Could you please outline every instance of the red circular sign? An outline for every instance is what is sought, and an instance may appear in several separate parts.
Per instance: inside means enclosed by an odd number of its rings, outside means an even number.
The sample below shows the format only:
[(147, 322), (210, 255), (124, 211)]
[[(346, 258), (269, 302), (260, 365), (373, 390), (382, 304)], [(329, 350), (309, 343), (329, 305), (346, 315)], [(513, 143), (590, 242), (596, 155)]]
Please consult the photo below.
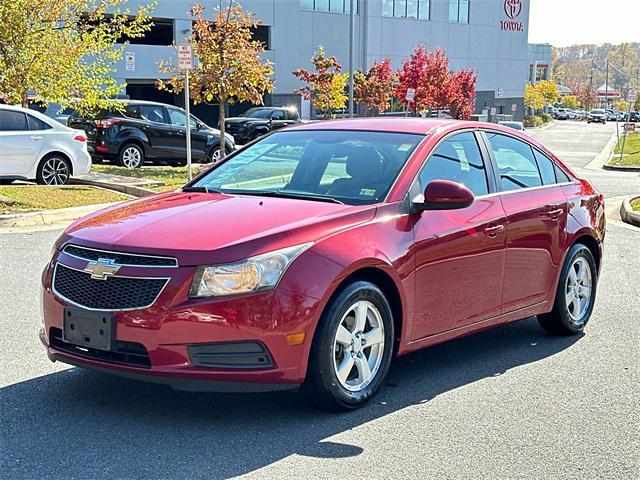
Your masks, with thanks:
[(506, 14), (509, 18), (514, 19), (519, 15), (522, 9), (522, 4), (521, 0), (505, 0), (504, 5), (504, 9)]

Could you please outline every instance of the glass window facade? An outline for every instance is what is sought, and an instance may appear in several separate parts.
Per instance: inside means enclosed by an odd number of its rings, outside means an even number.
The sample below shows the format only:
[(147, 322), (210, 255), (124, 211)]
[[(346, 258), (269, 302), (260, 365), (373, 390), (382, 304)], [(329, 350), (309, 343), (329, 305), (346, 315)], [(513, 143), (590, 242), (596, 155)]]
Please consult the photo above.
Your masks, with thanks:
[(382, 15), (386, 17), (407, 18), (426, 20), (430, 20), (430, 0), (383, 0), (382, 5)]
[[(300, 0), (300, 8), (304, 10), (318, 11), (322, 12), (341, 13), (346, 14), (350, 13), (351, 0)], [(358, 0), (354, 0), (356, 7), (355, 13), (358, 14)]]
[(470, 0), (449, 0), (449, 21), (453, 23), (469, 23)]

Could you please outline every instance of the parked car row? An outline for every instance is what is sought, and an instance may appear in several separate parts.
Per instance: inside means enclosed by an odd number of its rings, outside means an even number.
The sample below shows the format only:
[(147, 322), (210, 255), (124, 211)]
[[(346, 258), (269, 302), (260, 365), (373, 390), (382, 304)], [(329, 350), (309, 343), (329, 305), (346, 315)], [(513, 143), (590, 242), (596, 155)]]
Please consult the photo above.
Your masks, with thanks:
[(550, 111), (554, 118), (558, 120), (587, 120), (588, 123), (596, 122), (601, 123), (606, 123), (606, 121), (625, 121), (636, 122), (640, 121), (640, 113), (635, 111), (631, 112), (626, 112), (609, 109), (593, 109), (588, 112), (585, 110), (575, 110), (563, 107), (553, 107)]

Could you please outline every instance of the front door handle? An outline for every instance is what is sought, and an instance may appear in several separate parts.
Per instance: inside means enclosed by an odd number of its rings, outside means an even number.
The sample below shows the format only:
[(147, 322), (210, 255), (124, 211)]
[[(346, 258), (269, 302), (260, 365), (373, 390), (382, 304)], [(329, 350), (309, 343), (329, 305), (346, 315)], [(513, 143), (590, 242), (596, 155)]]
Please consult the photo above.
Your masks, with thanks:
[(553, 220), (558, 220), (562, 214), (563, 213), (563, 209), (561, 208), (557, 208), (559, 209), (554, 209), (550, 210), (547, 212), (547, 216)]
[(498, 234), (504, 231), (505, 227), (503, 224), (500, 224), (496, 225), (490, 226), (484, 229), (485, 234), (486, 234), (491, 238), (496, 238)]

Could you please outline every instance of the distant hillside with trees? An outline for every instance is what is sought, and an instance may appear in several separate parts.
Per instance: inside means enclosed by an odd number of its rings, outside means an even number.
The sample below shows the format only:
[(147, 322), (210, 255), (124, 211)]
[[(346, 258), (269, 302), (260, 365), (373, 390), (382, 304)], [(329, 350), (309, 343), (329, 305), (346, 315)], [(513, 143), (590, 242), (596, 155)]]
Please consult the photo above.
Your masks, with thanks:
[(609, 62), (609, 84), (611, 88), (620, 92), (624, 98), (631, 87), (640, 87), (640, 43), (635, 42), (616, 45), (606, 43), (602, 45), (588, 44), (575, 45), (553, 49), (552, 58), (552, 77), (558, 84), (566, 86), (575, 94), (586, 87), (598, 88), (605, 83), (607, 58)]

